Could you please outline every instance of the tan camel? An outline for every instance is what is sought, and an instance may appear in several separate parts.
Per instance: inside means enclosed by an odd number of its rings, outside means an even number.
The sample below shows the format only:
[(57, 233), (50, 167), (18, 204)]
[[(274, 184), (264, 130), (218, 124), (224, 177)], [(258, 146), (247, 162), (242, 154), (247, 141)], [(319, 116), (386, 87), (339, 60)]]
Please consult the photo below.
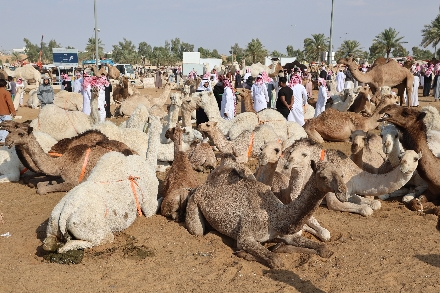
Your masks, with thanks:
[(361, 113), (365, 113), (369, 115), (372, 115), (374, 108), (375, 110), (375, 105), (372, 105), (371, 98), (373, 96), (371, 90), (368, 86), (361, 86), (357, 96), (348, 110), (350, 112)]
[(354, 78), (360, 82), (368, 84), (374, 92), (378, 91), (383, 86), (397, 87), (398, 91), (398, 95), (400, 98), (400, 104), (404, 106), (404, 92), (406, 88), (408, 99), (408, 106), (411, 105), (411, 100), (414, 77), (412, 73), (406, 68), (399, 65), (395, 60), (391, 59), (384, 63), (382, 59), (376, 61), (368, 72), (364, 73), (358, 70), (358, 64), (354, 61), (352, 57), (340, 58), (337, 63), (347, 65)]
[(214, 170), (215, 176), (210, 176), (206, 183), (200, 186), (188, 200), (186, 219), (186, 227), (191, 234), (203, 236), (207, 222), (219, 232), (236, 240), (237, 248), (244, 251), (237, 252), (237, 256), (250, 260), (262, 261), (272, 268), (283, 268), (283, 262), (279, 256), (265, 248), (261, 243), (272, 241), (284, 242), (290, 246), (304, 247), (312, 249), (323, 257), (329, 257), (333, 254), (324, 245), (305, 238), (297, 234), (318, 207), (326, 192), (336, 192), (341, 199), (345, 198), (346, 188), (342, 181), (339, 171), (328, 163), (312, 163), (312, 167), (316, 172), (316, 176), (308, 182), (302, 194), (294, 201), (287, 205), (282, 204), (271, 191), (270, 187), (243, 175), (243, 166), (234, 167), (222, 165)]
[(116, 67), (109, 64), (107, 64), (108, 76), (111, 80), (112, 79), (118, 80), (120, 77), (120, 72)]
[(388, 105), (396, 103), (397, 97), (393, 95), (383, 97), (381, 102), (377, 107), (375, 111), (371, 117), (365, 117), (358, 113), (346, 112), (340, 112), (331, 108), (326, 110), (322, 114), (315, 118), (307, 120), (303, 127), (309, 137), (319, 143), (323, 143), (324, 140), (333, 141), (349, 141), (350, 136), (353, 131), (360, 130), (366, 132), (376, 128), (379, 124), (377, 120), (380, 118), (379, 111)]
[(200, 142), (196, 140), (191, 143), (190, 149), (186, 152), (189, 159), (192, 165), (194, 170), (201, 172), (203, 172), (208, 169), (213, 169), (217, 166), (217, 162), (215, 154), (210, 144), (206, 142)]
[(6, 139), (5, 144), (9, 146), (15, 145), (22, 146), (24, 151), (28, 153), (36, 165), (44, 174), (52, 176), (60, 176), (65, 181), (59, 184), (49, 185), (44, 182), (40, 182), (37, 187), (38, 194), (44, 194), (52, 192), (68, 191), (77, 185), (82, 181), (87, 178), (93, 168), (102, 155), (108, 152), (117, 151), (127, 155), (136, 154), (124, 144), (120, 142), (111, 140), (102, 140), (92, 146), (85, 144), (78, 145), (70, 148), (61, 156), (53, 157), (44, 152), (32, 133), (32, 126), (27, 131), (21, 128), (9, 134)]
[(429, 191), (437, 198), (440, 194), (440, 158), (436, 157), (428, 147), (426, 132), (427, 130), (423, 120), (427, 113), (418, 110), (405, 108), (394, 105), (389, 105), (379, 112), (384, 115), (381, 120), (394, 124), (402, 133), (401, 143), (405, 149), (412, 149), (423, 154), (417, 170), (421, 178), (427, 182)]
[(197, 177), (196, 171), (194, 171), (190, 162), (185, 152), (182, 151), (182, 138), (184, 130), (178, 126), (167, 130), (166, 137), (170, 139), (174, 142), (174, 160), (172, 165), (166, 176), (164, 183), (164, 198), (161, 207), (161, 214), (166, 217), (169, 217), (176, 221), (182, 221), (184, 218), (184, 212), (186, 208), (187, 198), (192, 189), (196, 188), (199, 184)]
[(246, 112), (251, 112), (256, 113), (254, 109), (252, 95), (251, 96), (251, 91), (247, 89), (237, 89), (238, 94), (239, 92), (238, 98), (241, 102), (241, 113)]
[(114, 101), (118, 103), (122, 102), (124, 100), (129, 97), (129, 93), (128, 91), (129, 85), (129, 81), (127, 77), (123, 77), (120, 83), (114, 87), (112, 92), (113, 98)]

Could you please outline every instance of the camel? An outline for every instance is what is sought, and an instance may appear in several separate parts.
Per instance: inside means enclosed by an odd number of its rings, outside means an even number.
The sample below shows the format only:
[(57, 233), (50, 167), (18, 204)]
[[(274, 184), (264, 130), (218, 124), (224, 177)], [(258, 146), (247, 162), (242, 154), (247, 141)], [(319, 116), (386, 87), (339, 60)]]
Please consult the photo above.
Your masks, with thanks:
[(190, 162), (192, 165), (194, 170), (201, 172), (203, 172), (207, 169), (213, 169), (217, 166), (217, 162), (214, 151), (208, 142), (200, 142), (196, 140), (191, 143), (190, 149), (186, 153)]
[(120, 77), (120, 72), (116, 67), (109, 64), (106, 64), (108, 73), (109, 80), (110, 79), (118, 80)]
[(360, 113), (365, 113), (368, 115), (372, 115), (374, 108), (375, 110), (375, 105), (372, 105), (371, 99), (372, 95), (371, 89), (367, 86), (362, 86), (364, 87), (360, 87), (357, 97), (354, 100), (352, 104), (347, 111), (351, 112)]
[(41, 73), (37, 70), (32, 66), (32, 65), (28, 64), (26, 65), (21, 67), (17, 67), (14, 71), (12, 71), (6, 66), (5, 65), (4, 70), (8, 76), (11, 76), (17, 78), (21, 78), (24, 80), (35, 80), (37, 84), (38, 85), (41, 79)]
[(383, 60), (376, 60), (375, 63), (368, 72), (364, 73), (358, 70), (358, 64), (354, 61), (352, 57), (340, 58), (337, 63), (347, 65), (354, 78), (360, 82), (368, 84), (374, 93), (384, 86), (396, 87), (398, 90), (398, 95), (400, 98), (400, 104), (404, 106), (404, 94), (405, 88), (408, 95), (408, 106), (411, 105), (411, 98), (414, 78), (412, 73), (406, 68), (399, 65), (395, 60), (391, 59), (384, 63)]
[(253, 99), (251, 93), (251, 91), (247, 89), (238, 89), (237, 92), (239, 93), (238, 98), (241, 102), (241, 113), (245, 112), (249, 112), (256, 113), (254, 109), (253, 103)]
[(417, 152), (422, 152), (423, 156), (417, 170), (421, 178), (425, 180), (428, 184), (428, 190), (437, 198), (440, 194), (440, 159), (433, 154), (428, 145), (426, 133), (427, 129), (423, 119), (427, 114), (424, 112), (414, 109), (410, 109), (393, 105), (389, 105), (381, 110), (379, 114), (383, 114), (381, 121), (386, 121), (393, 124), (401, 131), (402, 135), (401, 143), (405, 149), (413, 149)]
[(116, 85), (113, 89), (112, 93), (113, 97), (113, 99), (116, 103), (120, 103), (124, 100), (129, 97), (129, 93), (128, 91), (129, 85), (129, 81), (127, 77), (123, 77), (119, 85)]
[(375, 111), (371, 117), (365, 117), (358, 113), (346, 112), (340, 112), (332, 108), (328, 109), (315, 118), (307, 120), (303, 127), (309, 137), (319, 143), (323, 143), (324, 140), (333, 141), (341, 141), (348, 142), (352, 131), (361, 130), (365, 132), (376, 128), (379, 124), (377, 121), (380, 117), (379, 111), (388, 105), (396, 103), (397, 99), (394, 95), (383, 96), (381, 103), (377, 107)]
[[(256, 171), (255, 176), (256, 180), (269, 186), (276, 197), (284, 204), (288, 204), (297, 198), (304, 187), (303, 184), (309, 180), (304, 180), (304, 173), (293, 174), (291, 173), (292, 169), (286, 170), (287, 176), (282, 173), (276, 171), (277, 165), (282, 153), (282, 145), (278, 142), (269, 142), (262, 148), (259, 160), (259, 165)], [(303, 227), (302, 231), (306, 231), (318, 237), (323, 241), (329, 241), (331, 237), (329, 231), (321, 226), (316, 219), (312, 216)], [(296, 176), (296, 178), (290, 182), (291, 178)], [(310, 179), (311, 173), (307, 174)], [(293, 188), (289, 188), (289, 182), (292, 187)]]
[(328, 208), (332, 210), (351, 212), (360, 214), (364, 216), (368, 216), (381, 207), (380, 201), (366, 198), (357, 195), (372, 196), (378, 196), (392, 192), (399, 189), (409, 181), (417, 167), (419, 161), (422, 156), (411, 150), (405, 152), (401, 159), (400, 165), (396, 167), (391, 171), (385, 174), (372, 174), (362, 170), (342, 152), (337, 150), (324, 150), (322, 146), (310, 139), (301, 139), (293, 145), (291, 151), (286, 153), (282, 168), (293, 168), (299, 170), (302, 168), (307, 168), (311, 161), (331, 161), (343, 174), (343, 181), (347, 186), (348, 198), (347, 202), (342, 202), (334, 197), (331, 193), (326, 195), (326, 203)]
[(164, 198), (161, 207), (161, 214), (166, 217), (169, 217), (176, 221), (181, 221), (184, 217), (184, 213), (186, 206), (187, 198), (192, 189), (196, 188), (199, 184), (197, 177), (196, 171), (194, 171), (192, 165), (185, 152), (182, 151), (182, 137), (184, 130), (178, 126), (168, 130), (166, 136), (174, 142), (174, 160), (172, 165), (166, 176), (164, 183)]
[(68, 148), (62, 156), (53, 157), (45, 153), (32, 134), (32, 127), (29, 127), (27, 130), (22, 128), (18, 129), (7, 136), (5, 144), (10, 147), (13, 145), (20, 146), (29, 154), (38, 169), (46, 175), (55, 176), (60, 176), (65, 181), (59, 184), (49, 185), (43, 181), (37, 184), (37, 193), (42, 194), (53, 192), (68, 191), (80, 183), (82, 180), (87, 178), (98, 160), (104, 154), (111, 151), (117, 151), (127, 155), (136, 154), (124, 144), (120, 142), (111, 140), (102, 140), (92, 146), (85, 144), (78, 145)]
[(361, 130), (358, 130), (353, 132), (350, 138), (352, 143), (351, 148), (352, 155), (351, 153), (350, 159), (360, 168), (370, 173), (375, 174), (382, 174), (391, 171), (392, 167), (382, 149), (382, 140), (379, 136), (375, 134), (367, 133)]
[(269, 186), (249, 178), (244, 169), (248, 168), (238, 165), (234, 167), (221, 165), (212, 172), (216, 175), (208, 178), (207, 182), (197, 188), (188, 201), (185, 226), (192, 235), (204, 235), (207, 222), (217, 231), (234, 239), (239, 250), (237, 256), (250, 260), (262, 261), (272, 268), (283, 268), (283, 263), (279, 256), (265, 248), (261, 243), (272, 241), (280, 241), (293, 246), (305, 247), (313, 249), (322, 257), (329, 257), (333, 254), (324, 245), (305, 238), (297, 234), (319, 205), (326, 192), (336, 192), (338, 198), (345, 199), (346, 187), (342, 182), (340, 171), (328, 163), (316, 163), (312, 162), (312, 167), (316, 172), (312, 179), (308, 181), (303, 193), (294, 201), (287, 205), (282, 204), (271, 191)]

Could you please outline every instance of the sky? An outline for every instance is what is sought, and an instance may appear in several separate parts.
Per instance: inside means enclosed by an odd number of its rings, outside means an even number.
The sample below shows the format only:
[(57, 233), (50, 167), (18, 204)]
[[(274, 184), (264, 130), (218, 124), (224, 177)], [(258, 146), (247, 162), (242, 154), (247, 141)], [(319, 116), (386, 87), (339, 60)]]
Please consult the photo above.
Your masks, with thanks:
[[(253, 39), (258, 38), (269, 51), (276, 50), (285, 54), (287, 45), (293, 45), (295, 49), (303, 49), (303, 40), (314, 34), (322, 33), (329, 37), (332, 0), (316, 0), (312, 1), (294, 0), (240, 0), (209, 1), (205, 0), (123, 0), (97, 0), (99, 37), (104, 45), (106, 51), (111, 51), (113, 46), (124, 38), (133, 42), (137, 46), (142, 40), (153, 46), (163, 46), (165, 41), (178, 37), (181, 41), (195, 45), (195, 51), (199, 47), (218, 50), (222, 54), (229, 54), (230, 47), (237, 43), (243, 48)], [(2, 6), (2, 23), (14, 24), (9, 29), (5, 29), (0, 44), (0, 51), (23, 47), (25, 37), (35, 44), (39, 44), (42, 34), (45, 42), (54, 39), (63, 46), (71, 46), (83, 51), (89, 37), (94, 37), (94, 19), (93, 0), (25, 0), (15, 1), (7, 0)], [(334, 14), (333, 43), (335, 51), (345, 39), (360, 41), (363, 50), (368, 50), (375, 36), (388, 27), (395, 28), (407, 43), (402, 45), (411, 52), (412, 46), (419, 46), (421, 42), (421, 30), (435, 18), (439, 12), (440, 1), (428, 0), (416, 2), (409, 0), (334, 0)]]

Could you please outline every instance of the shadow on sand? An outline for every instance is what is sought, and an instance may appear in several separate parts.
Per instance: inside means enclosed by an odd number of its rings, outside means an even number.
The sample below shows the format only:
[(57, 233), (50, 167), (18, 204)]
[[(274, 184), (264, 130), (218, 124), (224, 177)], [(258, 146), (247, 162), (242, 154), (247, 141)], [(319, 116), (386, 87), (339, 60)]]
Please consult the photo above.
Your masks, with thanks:
[(425, 255), (415, 255), (415, 257), (421, 261), (433, 266), (440, 268), (440, 255), (436, 254), (429, 254)]
[(314, 286), (311, 281), (305, 280), (301, 280), (299, 276), (291, 271), (287, 270), (280, 269), (276, 270), (264, 270), (263, 273), (267, 276), (278, 282), (282, 282), (293, 287), (298, 291), (304, 293), (324, 293), (326, 292)]

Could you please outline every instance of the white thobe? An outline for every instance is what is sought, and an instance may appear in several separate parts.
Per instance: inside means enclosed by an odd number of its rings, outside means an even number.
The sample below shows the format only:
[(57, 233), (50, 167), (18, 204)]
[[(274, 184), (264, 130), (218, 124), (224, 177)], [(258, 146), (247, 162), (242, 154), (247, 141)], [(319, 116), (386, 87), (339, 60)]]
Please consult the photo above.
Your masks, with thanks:
[(246, 82), (247, 80), (251, 75), (251, 73), (245, 73), (244, 77), (243, 78), (243, 82)]
[(90, 115), (91, 111), (91, 88), (89, 85), (85, 90), (83, 87), (82, 91), (83, 99), (83, 108), (82, 112), (88, 115)]
[(336, 88), (337, 92), (340, 92), (344, 90), (344, 88), (345, 74), (343, 72), (339, 71), (336, 77), (336, 81), (337, 85)]
[(318, 97), (315, 110), (315, 114), (314, 117), (318, 117), (321, 113), (325, 111), (325, 107), (327, 99), (328, 99), (326, 87), (324, 86), (320, 86), (319, 88)]
[(287, 118), (288, 121), (292, 121), (296, 122), (300, 125), (302, 126), (305, 124), (304, 117), (304, 112), (303, 108), (307, 103), (307, 92), (305, 88), (302, 84), (297, 84), (292, 88), (293, 92), (293, 96), (294, 102), (292, 108), (288, 117)]
[[(234, 119), (235, 99), (235, 98), (230, 87), (226, 87), (222, 96), (221, 107), (221, 117), (227, 120), (231, 120)], [(227, 117), (223, 114), (227, 113)]]
[(104, 122), (106, 117), (105, 104), (105, 89), (103, 88), (104, 89), (99, 89), (98, 102), (98, 111), (100, 119), (100, 122)]
[(269, 98), (266, 85), (264, 83), (261, 85), (254, 84), (251, 89), (252, 96), (254, 103), (254, 110), (257, 112), (267, 108), (267, 103), (269, 102)]
[(418, 96), (418, 90), (420, 81), (418, 76), (414, 76), (413, 91), (412, 90), (411, 105), (409, 106), (417, 106), (419, 105)]
[(82, 91), (82, 78), (78, 78), (80, 79), (75, 79), (73, 83), (73, 92), (77, 93), (81, 93)]

